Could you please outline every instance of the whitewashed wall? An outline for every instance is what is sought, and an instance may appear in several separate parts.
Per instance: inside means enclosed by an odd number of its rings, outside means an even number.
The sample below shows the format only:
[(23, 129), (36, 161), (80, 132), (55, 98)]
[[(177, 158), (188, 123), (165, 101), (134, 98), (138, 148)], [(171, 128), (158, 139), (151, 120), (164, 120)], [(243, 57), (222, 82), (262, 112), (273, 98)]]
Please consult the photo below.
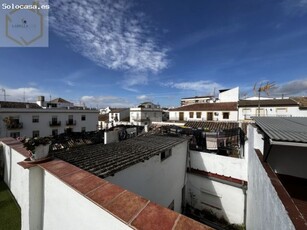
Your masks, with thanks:
[(202, 176), (192, 174), (188, 174), (187, 198), (187, 202), (196, 208), (200, 210), (207, 209), (205, 210), (210, 210), (214, 213), (219, 217), (225, 218), (228, 222), (238, 224), (244, 224), (244, 217), (245, 197), (243, 188), (232, 186), (216, 181), (210, 179)]
[(247, 229), (267, 229), (286, 230), (295, 229), (290, 219), (284, 206), (279, 198), (277, 193), (270, 180), (258, 157), (255, 152), (253, 147), (254, 143), (254, 132), (249, 132), (249, 138), (248, 136), (250, 146), (248, 156), (248, 184), (247, 207), (247, 223), (246, 225)]
[[(307, 116), (307, 110), (300, 110), (298, 106), (294, 107), (295, 106), (289, 107), (291, 106), (281, 106), (277, 107), (261, 107), (260, 110), (261, 112), (259, 113), (263, 116), (291, 116), (296, 117), (300, 116), (305, 117)], [(253, 116), (257, 116), (258, 115), (257, 112), (258, 106), (254, 106), (256, 107), (239, 107), (239, 120), (252, 119), (249, 117)]]
[(239, 99), (239, 87), (235, 87), (235, 88), (225, 91), (221, 93), (219, 93), (219, 98), (220, 102), (237, 102)]
[[(237, 121), (238, 119), (238, 112), (236, 111), (210, 111), (208, 112), (213, 112), (213, 121)], [(184, 114), (184, 121), (190, 121), (188, 120), (199, 121), (207, 121), (207, 111), (199, 111), (197, 112), (201, 112), (201, 118), (195, 118), (197, 117), (196, 115), (197, 111), (182, 111)], [(170, 111), (169, 114), (169, 119), (173, 121), (179, 121), (179, 111)], [(229, 119), (223, 119), (223, 112), (225, 112), (229, 113)], [(190, 112), (192, 112), (194, 113), (193, 118), (190, 118)], [(219, 113), (217, 114), (219, 115), (215, 115), (215, 112)]]
[[(162, 111), (161, 109), (149, 108), (131, 108), (130, 111), (130, 123), (134, 125), (144, 125), (145, 123), (154, 122), (161, 122), (162, 120)], [(149, 121), (147, 122), (146, 120), (148, 117)]]
[(131, 229), (130, 227), (118, 219), (83, 196), (51, 174), (36, 166), (29, 169), (25, 169), (16, 163), (23, 161), (25, 157), (5, 144), (3, 144), (3, 150), (1, 153), (5, 161), (5, 175), (4, 173), (5, 182), (10, 189), (21, 209), (21, 230), (64, 229), (74, 229), (78, 230), (91, 229)]
[(25, 157), (7, 145), (3, 144), (4, 168), (4, 181), (8, 186), (15, 198), (17, 202), (21, 209), (21, 220), (22, 230), (26, 230), (30, 229), (29, 212), (29, 170), (25, 170), (20, 166), (16, 163), (23, 161)]
[(247, 181), (247, 163), (245, 159), (234, 158), (230, 157), (222, 156), (214, 154), (203, 152), (194, 151), (190, 151), (191, 161), (191, 167), (194, 169), (198, 169), (203, 171), (210, 172), (242, 180)]
[(113, 176), (105, 178), (110, 182), (118, 185), (126, 189), (142, 196), (167, 208), (174, 199), (174, 210), (180, 213), (181, 209), (182, 188), (183, 188), (185, 184), (186, 160), (187, 146), (187, 141), (172, 148), (172, 156), (166, 159), (161, 162), (160, 155), (155, 156), (144, 162), (132, 166), (117, 173)]
[[(231, 223), (244, 224), (245, 192), (243, 186), (238, 184), (236, 185), (226, 181), (216, 180), (202, 176), (191, 174), (189, 172), (188, 177), (187, 199), (188, 203), (201, 210), (203, 209), (210, 210), (218, 216), (224, 218)], [(204, 152), (190, 151), (191, 168), (213, 173), (242, 180), (247, 181), (247, 163), (246, 159), (232, 158)]]
[[(12, 132), (20, 132), (20, 136), (32, 137), (34, 130), (39, 130), (40, 137), (52, 135), (52, 130), (57, 129), (59, 134), (64, 132), (65, 128), (67, 128), (66, 122), (69, 115), (73, 115), (73, 120), (77, 121), (75, 125), (70, 126), (74, 132), (81, 132), (83, 127), (85, 127), (86, 131), (97, 131), (98, 111), (84, 110), (78, 110), (56, 109), (10, 109), (9, 111), (6, 109), (0, 109), (0, 137), (9, 137)], [(19, 129), (8, 130), (5, 125), (3, 119), (9, 116), (19, 116), (19, 121), (23, 124), (23, 128)], [(57, 120), (62, 122), (60, 126), (50, 126), (49, 124), (52, 120), (52, 116), (57, 116)], [(32, 123), (32, 116), (39, 116), (39, 123)], [(81, 120), (82, 115), (86, 115), (86, 120), (84, 121)]]
[(83, 196), (49, 173), (45, 171), (44, 176), (45, 185), (44, 188), (44, 217), (43, 222), (44, 230), (65, 229), (73, 229), (78, 230), (91, 229), (95, 230), (102, 229), (131, 229), (131, 228), (112, 215), (95, 204)]

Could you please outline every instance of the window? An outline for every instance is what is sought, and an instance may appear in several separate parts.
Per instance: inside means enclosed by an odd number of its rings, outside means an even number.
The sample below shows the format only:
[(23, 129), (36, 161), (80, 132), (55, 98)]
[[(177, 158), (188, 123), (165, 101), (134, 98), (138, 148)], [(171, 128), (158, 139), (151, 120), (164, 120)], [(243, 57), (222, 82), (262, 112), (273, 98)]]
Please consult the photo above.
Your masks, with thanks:
[(197, 112), (196, 115), (197, 118), (201, 118), (201, 112)]
[(38, 130), (34, 130), (32, 133), (33, 138), (38, 137), (39, 137), (39, 131)]
[(20, 137), (20, 132), (12, 132), (10, 133), (10, 137), (11, 137), (15, 138)]
[(163, 161), (168, 158), (172, 155), (171, 150), (170, 148), (169, 150), (163, 151), (160, 156), (161, 157), (161, 161)]
[(82, 121), (85, 121), (86, 119), (86, 115), (82, 115), (81, 118)]
[(53, 137), (54, 136), (58, 135), (58, 130), (57, 129), (53, 129), (52, 132)]
[(207, 119), (208, 121), (213, 120), (213, 113), (211, 112), (207, 112)]
[(82, 127), (81, 130), (81, 132), (86, 132), (86, 127)]
[(223, 112), (223, 119), (229, 119), (229, 112)]
[(194, 117), (194, 112), (189, 112), (189, 117), (192, 118)]
[(33, 116), (32, 117), (32, 122), (34, 123), (38, 123), (39, 121), (39, 116), (35, 116), (37, 115)]
[(52, 116), (52, 123), (55, 124), (57, 123), (57, 116)]

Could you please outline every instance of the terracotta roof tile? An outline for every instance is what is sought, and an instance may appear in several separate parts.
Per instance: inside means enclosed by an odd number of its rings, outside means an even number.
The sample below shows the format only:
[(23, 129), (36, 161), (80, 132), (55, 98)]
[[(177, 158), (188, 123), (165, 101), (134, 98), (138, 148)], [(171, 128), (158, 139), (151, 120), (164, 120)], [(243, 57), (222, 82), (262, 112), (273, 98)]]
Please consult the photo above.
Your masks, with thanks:
[(259, 100), (261, 101), (255, 100), (241, 100), (238, 102), (238, 106), (241, 107), (257, 107), (260, 101), (260, 105), (261, 107), (270, 106), (298, 106), (298, 103), (291, 99), (272, 99), (270, 100)]
[(57, 98), (50, 101), (52, 103), (72, 103), (62, 98)]
[(19, 102), (4, 101), (0, 101), (0, 108), (7, 108), (22, 109), (26, 109), (27, 107), (31, 109), (41, 109), (43, 108), (39, 106), (39, 105), (35, 103)]
[(237, 102), (222, 102), (218, 103), (200, 103), (187, 105), (172, 109), (168, 110), (171, 111), (236, 111), (238, 110), (237, 106)]
[(177, 218), (178, 218), (179, 214), (170, 210), (157, 205), (153, 203), (149, 203), (145, 208), (136, 218), (131, 224), (133, 226), (140, 230), (144, 229), (159, 230), (171, 230), (173, 227)]
[(95, 190), (88, 193), (87, 196), (91, 199), (96, 203), (103, 207), (105, 206), (117, 196), (125, 190), (120, 187), (109, 183), (106, 183), (96, 189)]
[(67, 162), (59, 161), (58, 163), (54, 163), (51, 161), (52, 162), (48, 162), (40, 164), (40, 166), (41, 166), (48, 171), (60, 178), (65, 176), (66, 175), (79, 171), (80, 171), (80, 168), (77, 167), (70, 164), (65, 163)]
[(128, 191), (125, 191), (122, 193), (112, 201), (106, 206), (104, 207), (114, 214), (126, 222), (131, 222), (132, 218), (136, 216), (141, 209), (144, 208), (149, 201), (135, 194)]
[(186, 230), (190, 229), (197, 230), (213, 230), (213, 228), (206, 226), (196, 221), (186, 217), (182, 215), (180, 215), (179, 221), (177, 223), (174, 229), (175, 230)]

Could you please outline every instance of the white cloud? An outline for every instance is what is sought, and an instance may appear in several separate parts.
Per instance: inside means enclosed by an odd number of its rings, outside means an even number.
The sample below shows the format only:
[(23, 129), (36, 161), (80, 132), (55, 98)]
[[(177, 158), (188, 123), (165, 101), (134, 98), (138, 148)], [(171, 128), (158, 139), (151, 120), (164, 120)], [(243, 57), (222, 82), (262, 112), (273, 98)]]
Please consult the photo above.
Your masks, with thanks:
[(130, 0), (94, 0), (80, 1), (74, 0), (70, 1), (64, 0), (51, 0), (50, 24), (54, 31), (59, 35), (69, 41), (73, 49), (100, 66), (115, 70), (119, 70), (139, 72), (149, 72), (156, 73), (166, 68), (168, 64), (167, 57), (167, 48), (161, 48), (147, 25), (148, 21), (144, 14), (134, 11), (133, 4)]
[(277, 88), (272, 91), (272, 95), (279, 96), (280, 96), (283, 94), (285, 96), (307, 96), (307, 79), (298, 79), (296, 80), (291, 81), (281, 84), (277, 84)]
[(0, 100), (3, 101), (4, 99), (4, 91), (1, 89), (4, 89), (5, 90), (6, 98), (7, 101), (15, 101), (24, 102), (22, 101), (30, 102), (34, 102), (37, 100), (37, 96), (45, 95), (45, 92), (35, 87), (15, 88), (10, 88), (5, 86), (1, 86), (0, 84)]
[(109, 106), (115, 108), (125, 107), (125, 108), (129, 107), (133, 107), (133, 104), (126, 99), (120, 97), (112, 96), (82, 96), (81, 98), (81, 102), (86, 104), (86, 106), (91, 107), (93, 107), (104, 108)]
[(137, 99), (141, 101), (150, 101), (152, 98), (150, 96), (146, 95), (141, 95), (137, 96)]
[(190, 90), (204, 93), (209, 94), (213, 94), (214, 89), (218, 90), (219, 89), (224, 88), (219, 84), (215, 82), (209, 81), (200, 80), (202, 81), (187, 82), (183, 82), (177, 83), (171, 82), (163, 84), (165, 86), (178, 89), (185, 90)]

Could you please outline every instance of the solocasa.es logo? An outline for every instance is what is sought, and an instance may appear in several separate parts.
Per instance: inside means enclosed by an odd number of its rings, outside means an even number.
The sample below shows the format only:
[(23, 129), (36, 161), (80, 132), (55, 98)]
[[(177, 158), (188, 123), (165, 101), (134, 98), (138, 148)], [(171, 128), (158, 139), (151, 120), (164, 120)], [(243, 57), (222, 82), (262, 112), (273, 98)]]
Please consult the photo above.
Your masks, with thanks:
[(4, 15), (1, 15), (4, 20), (4, 25), (5, 31), (1, 31), (2, 35), (0, 39), (0, 46), (15, 47), (44, 47), (48, 46), (48, 20), (46, 13), (47, 9), (41, 9), (42, 6), (37, 2), (34, 2), (30, 4), (14, 4), (6, 5), (2, 4), (2, 11), (5, 11)]

